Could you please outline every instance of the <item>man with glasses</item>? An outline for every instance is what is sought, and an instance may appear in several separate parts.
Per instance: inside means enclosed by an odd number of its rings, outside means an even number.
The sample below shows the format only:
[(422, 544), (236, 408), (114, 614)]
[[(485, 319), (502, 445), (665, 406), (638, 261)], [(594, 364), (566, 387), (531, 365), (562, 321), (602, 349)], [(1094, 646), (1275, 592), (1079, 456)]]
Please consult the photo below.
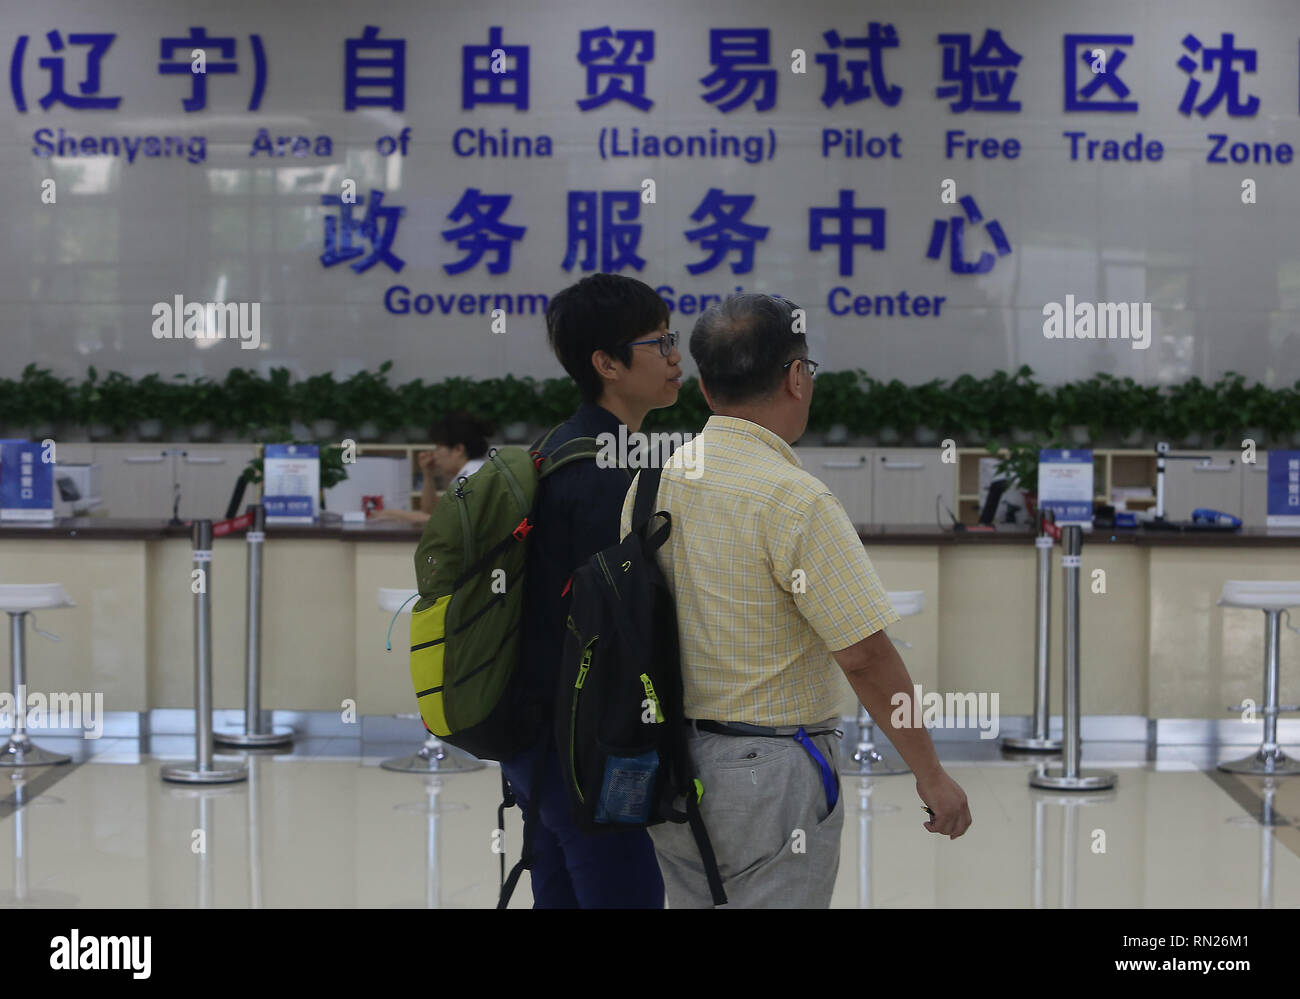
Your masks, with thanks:
[[(619, 512), (632, 476), (626, 467), (602, 467), (593, 460), (568, 463), (542, 482), (537, 496), (536, 525), (529, 537), (520, 675), (512, 692), (520, 726), (533, 748), (501, 764), (531, 827), (531, 882), (536, 908), (664, 907), (664, 887), (651, 839), (643, 828), (589, 836), (574, 824), (548, 717), (553, 703), (569, 601), (567, 584), (573, 572), (594, 554), (619, 542)], [(550, 346), (579, 389), (583, 401), (574, 414), (550, 438), (543, 452), (548, 455), (570, 439), (611, 434), (618, 440), (621, 424), (634, 434), (650, 410), (672, 405), (677, 398), (682, 376), (676, 333), (667, 330), (669, 311), (657, 292), (641, 281), (618, 275), (597, 273), (558, 293), (548, 305), (546, 324)], [(532, 822), (533, 781), (539, 752), (546, 752), (536, 821)]]
[[(731, 907), (828, 907), (838, 868), (844, 812), (838, 778), (839, 669), (915, 774), (920, 798), (934, 813), (924, 828), (956, 839), (972, 822), (963, 791), (941, 768), (927, 730), (894, 727), (895, 696), (913, 697), (912, 680), (883, 628), (899, 620), (843, 507), (824, 484), (804, 470), (791, 446), (806, 431), (817, 363), (808, 359), (805, 335), (795, 332), (794, 303), (770, 296), (745, 293), (708, 309), (694, 325), (690, 347), (712, 415), (702, 431), (665, 463), (655, 506), (672, 514), (672, 532), (656, 556), (675, 598), (691, 756), (705, 790), (700, 803)], [(664, 823), (651, 829), (671, 908), (708, 907), (712, 902), (695, 843), (687, 827)], [(629, 532), (636, 484), (623, 503), (621, 533)]]

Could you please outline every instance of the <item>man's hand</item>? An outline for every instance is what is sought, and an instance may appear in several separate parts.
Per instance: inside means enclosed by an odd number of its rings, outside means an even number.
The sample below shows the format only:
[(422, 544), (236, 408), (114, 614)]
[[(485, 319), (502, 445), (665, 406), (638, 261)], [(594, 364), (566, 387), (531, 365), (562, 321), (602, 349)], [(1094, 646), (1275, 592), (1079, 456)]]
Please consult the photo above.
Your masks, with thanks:
[(435, 452), (428, 450), (417, 452), (417, 462), (419, 467), (427, 474), (434, 464), (435, 456)]
[(966, 796), (960, 786), (942, 769), (917, 780), (916, 785), (918, 794), (934, 813), (930, 820), (924, 823), (924, 827), (930, 832), (948, 835), (951, 840), (964, 834), (972, 822)]

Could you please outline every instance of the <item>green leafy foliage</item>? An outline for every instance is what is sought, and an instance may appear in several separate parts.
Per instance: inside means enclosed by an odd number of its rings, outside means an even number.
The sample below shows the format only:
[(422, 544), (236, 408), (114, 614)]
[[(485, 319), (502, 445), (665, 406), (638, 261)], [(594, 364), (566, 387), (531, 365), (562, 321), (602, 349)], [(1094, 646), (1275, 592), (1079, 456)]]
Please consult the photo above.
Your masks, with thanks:
[[(342, 429), (357, 429), (371, 422), (385, 433), (411, 432), (423, 437), (434, 421), (457, 409), (492, 421), (498, 429), (520, 422), (537, 431), (567, 419), (581, 399), (571, 379), (507, 375), (488, 379), (453, 377), (430, 383), (417, 379), (393, 385), (391, 360), (374, 370), (359, 372), (340, 382), (329, 372), (294, 381), (287, 367), (272, 368), (266, 375), (247, 369), (233, 369), (221, 380), (152, 374), (136, 379), (115, 371), (103, 376), (92, 366), (79, 384), (30, 363), (18, 379), (0, 379), (0, 422), (16, 430), (40, 423), (106, 425), (120, 435), (142, 420), (158, 419), (175, 428), (204, 422), (242, 434), (286, 438), (292, 422), (334, 421)], [(966, 444), (1028, 433), (1036, 439), (1062, 439), (1067, 427), (1086, 426), (1093, 443), (1142, 431), (1147, 437), (1177, 442), (1200, 435), (1217, 445), (1238, 441), (1247, 429), (1278, 441), (1300, 432), (1300, 384), (1276, 389), (1248, 383), (1240, 373), (1228, 372), (1212, 386), (1195, 377), (1164, 389), (1104, 373), (1050, 388), (1040, 385), (1027, 365), (1013, 372), (997, 371), (983, 379), (970, 374), (910, 386), (898, 379), (878, 381), (863, 370), (823, 371), (817, 376), (808, 429), (821, 432), (842, 424), (851, 435), (874, 435), (888, 427), (907, 435), (921, 425)], [(712, 415), (695, 378), (684, 381), (676, 405), (647, 414), (645, 429), (698, 432)]]

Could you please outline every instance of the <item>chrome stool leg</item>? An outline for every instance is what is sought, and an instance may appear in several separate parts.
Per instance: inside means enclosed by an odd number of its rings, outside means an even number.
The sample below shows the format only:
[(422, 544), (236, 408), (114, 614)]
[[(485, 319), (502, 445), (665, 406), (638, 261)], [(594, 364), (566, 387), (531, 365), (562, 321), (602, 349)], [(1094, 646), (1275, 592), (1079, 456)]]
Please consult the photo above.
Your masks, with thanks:
[(10, 611), (11, 648), (14, 707), (13, 731), (5, 745), (0, 748), (0, 766), (19, 767), (70, 763), (71, 756), (50, 752), (34, 745), (26, 734), (25, 624), (27, 611), (18, 612)]
[(1226, 772), (1265, 776), (1287, 776), (1300, 774), (1300, 763), (1284, 754), (1277, 741), (1277, 718), (1280, 711), (1293, 711), (1298, 709), (1293, 705), (1279, 705), (1280, 631), (1280, 609), (1264, 609), (1266, 620), (1266, 663), (1264, 686), (1264, 703), (1260, 709), (1263, 719), (1263, 742), (1258, 751), (1251, 756), (1218, 764), (1218, 770)]
[[(389, 759), (379, 765), (384, 769), (396, 772), (433, 774), (444, 773), (469, 772), (484, 768), (486, 764), (471, 755), (453, 747), (448, 747), (433, 735), (429, 734), (422, 748), (411, 756)], [(398, 717), (419, 717), (417, 716), (401, 715)]]

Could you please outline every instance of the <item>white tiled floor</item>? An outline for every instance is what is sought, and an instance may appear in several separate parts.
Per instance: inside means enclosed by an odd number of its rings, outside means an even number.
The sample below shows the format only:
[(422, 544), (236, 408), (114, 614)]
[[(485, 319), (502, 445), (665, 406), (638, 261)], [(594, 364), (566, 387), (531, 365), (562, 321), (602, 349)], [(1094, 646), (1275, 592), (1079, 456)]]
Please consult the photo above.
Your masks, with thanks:
[[(160, 765), (192, 755), (193, 738), (153, 739), (151, 755), (141, 756), (135, 741), (39, 739), (43, 746), (88, 757), (77, 765), (0, 774), (0, 860), (0, 903), (96, 907), (493, 907), (500, 863), (491, 846), (501, 783), (496, 767), (434, 778), (384, 771), (378, 762), (419, 748), (411, 745), (366, 745), (344, 739), (301, 739), (289, 753), (251, 756), (249, 781), (203, 790), (166, 784), (159, 778)], [(968, 793), (975, 825), (956, 842), (927, 833), (912, 777), (845, 778), (846, 818), (834, 907), (1300, 907), (1300, 778), (1276, 780), (1272, 805), (1280, 825), (1259, 823), (1264, 780), (1216, 774), (1212, 761), (1246, 755), (1245, 748), (1162, 747), (1158, 753), (1139, 743), (1087, 743), (1084, 766), (1113, 768), (1120, 776), (1116, 791), (1088, 796), (1031, 790), (1027, 782), (1032, 763), (1005, 761), (991, 745), (941, 745), (945, 765)], [(517, 856), (521, 828), (516, 808), (507, 820), (507, 859)], [(525, 876), (511, 907), (532, 904)]]

